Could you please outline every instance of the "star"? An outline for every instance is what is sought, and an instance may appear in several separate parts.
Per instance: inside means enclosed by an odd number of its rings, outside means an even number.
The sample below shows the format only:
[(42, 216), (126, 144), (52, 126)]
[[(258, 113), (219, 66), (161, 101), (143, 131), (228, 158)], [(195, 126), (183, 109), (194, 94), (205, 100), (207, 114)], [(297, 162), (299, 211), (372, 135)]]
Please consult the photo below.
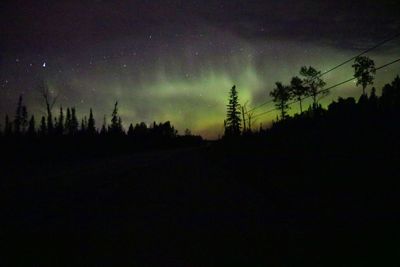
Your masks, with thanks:
[(43, 68), (46, 68), (46, 63), (45, 61), (42, 65)]

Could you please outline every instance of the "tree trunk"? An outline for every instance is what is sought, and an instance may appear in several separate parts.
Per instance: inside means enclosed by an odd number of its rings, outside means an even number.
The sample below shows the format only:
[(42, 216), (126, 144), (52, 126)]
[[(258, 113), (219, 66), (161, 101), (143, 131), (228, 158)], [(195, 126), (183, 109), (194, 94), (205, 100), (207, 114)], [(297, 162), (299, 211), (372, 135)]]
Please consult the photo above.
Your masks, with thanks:
[(246, 132), (246, 124), (244, 111), (244, 107), (243, 106), (241, 107), (242, 111), (243, 125), (243, 133)]

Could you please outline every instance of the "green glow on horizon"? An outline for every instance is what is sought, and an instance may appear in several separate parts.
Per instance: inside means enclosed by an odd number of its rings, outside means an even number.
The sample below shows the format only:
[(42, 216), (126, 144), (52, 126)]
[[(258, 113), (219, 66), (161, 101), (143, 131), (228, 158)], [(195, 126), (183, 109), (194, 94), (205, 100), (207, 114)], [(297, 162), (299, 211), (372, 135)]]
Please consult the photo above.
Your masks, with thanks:
[[(184, 53), (164, 54), (152, 62), (147, 61), (143, 63), (125, 60), (97, 65), (83, 73), (70, 73), (66, 74), (70, 92), (61, 84), (59, 74), (49, 75), (49, 86), (61, 95), (57, 105), (68, 106), (76, 106), (78, 116), (88, 115), (89, 107), (93, 108), (97, 127), (101, 127), (105, 113), (108, 121), (115, 101), (119, 101), (119, 111), (126, 130), (130, 123), (144, 122), (149, 124), (155, 121), (159, 122), (169, 120), (182, 134), (187, 127), (195, 134), (200, 134), (206, 138), (215, 138), (223, 133), (223, 122), (225, 118), (229, 91), (233, 84), (237, 86), (240, 104), (247, 102), (250, 108), (270, 99), (269, 94), (278, 80), (288, 85), (292, 76), (299, 76), (298, 71), (302, 65), (311, 65), (323, 71), (354, 55), (355, 51), (343, 51), (330, 47), (324, 47), (308, 44), (299, 45), (295, 43), (272, 41), (252, 45), (240, 39), (235, 39), (232, 43), (243, 50), (239, 53), (230, 54), (226, 51), (221, 55), (217, 52), (200, 50), (199, 55), (194, 55), (192, 49), (187, 48)], [(354, 96), (358, 98), (361, 89), (355, 87), (354, 83), (349, 83), (332, 90), (330, 95), (321, 100), (323, 107), (339, 96)], [(323, 77), (328, 87), (351, 77), (353, 73), (351, 63)], [(384, 83), (391, 82), (399, 68), (394, 66), (385, 71), (378, 72), (375, 83), (378, 93)], [(253, 128), (258, 129), (261, 122), (265, 128), (274, 120), (279, 112), (272, 112), (253, 120)], [(372, 54), (371, 58), (375, 60), (377, 66), (393, 60), (393, 55)], [(42, 101), (40, 96), (31, 101), (35, 114), (43, 115)], [(255, 111), (256, 114), (273, 109), (275, 104), (271, 103)], [(291, 115), (299, 111), (298, 104), (294, 104), (289, 111)], [(307, 109), (310, 101), (304, 101), (303, 110)], [(266, 50), (264, 54), (256, 54), (262, 48)], [(304, 49), (311, 51), (315, 54), (305, 53)], [(120, 67), (127, 63), (127, 68)], [(64, 94), (70, 98), (62, 98)]]

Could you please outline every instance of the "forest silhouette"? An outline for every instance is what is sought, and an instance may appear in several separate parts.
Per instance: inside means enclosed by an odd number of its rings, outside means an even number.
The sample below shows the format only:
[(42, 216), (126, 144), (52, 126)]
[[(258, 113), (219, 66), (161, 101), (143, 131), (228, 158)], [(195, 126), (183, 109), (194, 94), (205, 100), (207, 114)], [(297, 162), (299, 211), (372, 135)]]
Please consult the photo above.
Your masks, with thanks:
[[(146, 124), (141, 122), (124, 129), (116, 101), (110, 117), (100, 124), (95, 122), (92, 108), (87, 116), (78, 119), (74, 107), (53, 109), (57, 99), (51, 98), (45, 85), (40, 86), (47, 114), (38, 119), (29, 113), (22, 96), (18, 100), (14, 117), (6, 115), (0, 138), (2, 167), (2, 195), (7, 203), (3, 219), (7, 229), (16, 232), (7, 242), (8, 247), (23, 254), (24, 258), (16, 256), (12, 261), (18, 265), (29, 262), (46, 266), (97, 265), (101, 266), (134, 264), (141, 266), (339, 266), (345, 262), (350, 266), (392, 266), (397, 261), (399, 232), (397, 223), (400, 198), (400, 160), (400, 76), (383, 86), (380, 96), (372, 86), (377, 68), (369, 57), (357, 57), (353, 64), (355, 84), (362, 87), (360, 98), (338, 98), (324, 108), (318, 101), (329, 93), (320, 71), (304, 66), (288, 85), (278, 82), (270, 95), (279, 115), (269, 128), (253, 129), (254, 113), (240, 104), (239, 89), (233, 85), (228, 95), (224, 137), (212, 142), (193, 135), (188, 129), (180, 136), (170, 122)], [(294, 104), (299, 105), (299, 112), (289, 116), (289, 109)], [(303, 104), (306, 98), (313, 99), (309, 108)]]

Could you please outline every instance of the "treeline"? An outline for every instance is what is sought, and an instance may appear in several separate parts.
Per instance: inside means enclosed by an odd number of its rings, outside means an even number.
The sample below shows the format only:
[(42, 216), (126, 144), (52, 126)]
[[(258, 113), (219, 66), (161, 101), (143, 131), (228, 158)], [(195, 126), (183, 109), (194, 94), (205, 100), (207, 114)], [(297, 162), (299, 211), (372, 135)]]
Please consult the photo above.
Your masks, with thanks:
[[(340, 156), (356, 162), (364, 161), (367, 157), (384, 159), (389, 162), (400, 157), (400, 77), (396, 76), (392, 82), (384, 85), (380, 97), (376, 93), (376, 89), (372, 87), (369, 95), (365, 92), (357, 99), (353, 97), (343, 98), (339, 97), (337, 100), (333, 101), (325, 108), (320, 105), (310, 107), (305, 111), (274, 121), (271, 127), (267, 129), (261, 128), (257, 131), (247, 131), (241, 135), (241, 143), (234, 138), (233, 142), (239, 145), (231, 146), (232, 142), (228, 142), (228, 147), (234, 147), (243, 154), (247, 149), (249, 153), (267, 153), (285, 158), (290, 155), (303, 161), (302, 157), (310, 159)], [(308, 163), (313, 166), (312, 160)]]
[[(12, 119), (6, 114), (3, 131), (0, 132), (4, 137), (57, 137), (61, 136), (78, 137), (92, 137), (96, 136), (111, 137), (121, 137), (123, 136), (141, 138), (174, 138), (178, 137), (178, 132), (170, 122), (159, 123), (153, 122), (149, 127), (145, 122), (136, 123), (134, 126), (131, 122), (127, 131), (123, 127), (121, 118), (118, 113), (118, 102), (115, 103), (111, 118), (110, 124), (107, 124), (105, 115), (101, 128), (97, 128), (92, 109), (90, 109), (89, 115), (84, 117), (80, 120), (77, 118), (76, 109), (72, 107), (65, 110), (60, 106), (58, 116), (53, 117), (52, 111), (48, 112), (47, 116), (42, 116), (37, 127), (35, 115), (29, 117), (26, 105), (24, 105), (22, 96), (20, 96), (18, 102), (14, 118)], [(188, 129), (184, 133), (186, 137), (194, 137)]]
[[(312, 104), (307, 113), (311, 110), (315, 113), (322, 110), (321, 106), (319, 102), (322, 98), (329, 94), (331, 87), (325, 88), (326, 82), (321, 78), (325, 74), (311, 66), (302, 66), (299, 72), (300, 76), (291, 77), (290, 84), (286, 85), (281, 82), (275, 82), (275, 88), (269, 93), (275, 105), (275, 110), (279, 111), (279, 116), (276, 121), (283, 121), (289, 118), (288, 112), (292, 104), (299, 103), (299, 114), (303, 114), (303, 101), (308, 98), (312, 98)], [(225, 133), (224, 137), (237, 137), (243, 134), (252, 134), (252, 125), (254, 118), (274, 110), (253, 115), (255, 111), (258, 107), (248, 110), (246, 104), (242, 105), (239, 102), (236, 86), (233, 86), (229, 95), (229, 101), (227, 107), (227, 116), (224, 122)], [(374, 61), (364, 55), (356, 57), (352, 66), (354, 69), (354, 78), (357, 86), (362, 85), (362, 98), (367, 98), (366, 89), (368, 85), (372, 85), (375, 77), (376, 70)], [(376, 95), (375, 89), (373, 89), (373, 95)], [(262, 106), (269, 102), (265, 102)]]
[(47, 114), (41, 117), (38, 124), (34, 115), (29, 115), (27, 107), (20, 95), (14, 117), (5, 116), (5, 122), (0, 133), (0, 145), (2, 149), (0, 159), (14, 164), (20, 161), (40, 161), (44, 159), (49, 160), (81, 160), (89, 157), (106, 156), (143, 151), (175, 148), (201, 145), (203, 141), (201, 136), (192, 135), (188, 128), (183, 135), (178, 135), (178, 132), (170, 122), (153, 123), (149, 125), (143, 122), (132, 124), (125, 130), (118, 112), (118, 101), (114, 106), (109, 124), (105, 116), (102, 125), (98, 128), (91, 108), (88, 116), (79, 119), (75, 108), (59, 108), (58, 114), (54, 116), (52, 110), (53, 101), (45, 98)]

